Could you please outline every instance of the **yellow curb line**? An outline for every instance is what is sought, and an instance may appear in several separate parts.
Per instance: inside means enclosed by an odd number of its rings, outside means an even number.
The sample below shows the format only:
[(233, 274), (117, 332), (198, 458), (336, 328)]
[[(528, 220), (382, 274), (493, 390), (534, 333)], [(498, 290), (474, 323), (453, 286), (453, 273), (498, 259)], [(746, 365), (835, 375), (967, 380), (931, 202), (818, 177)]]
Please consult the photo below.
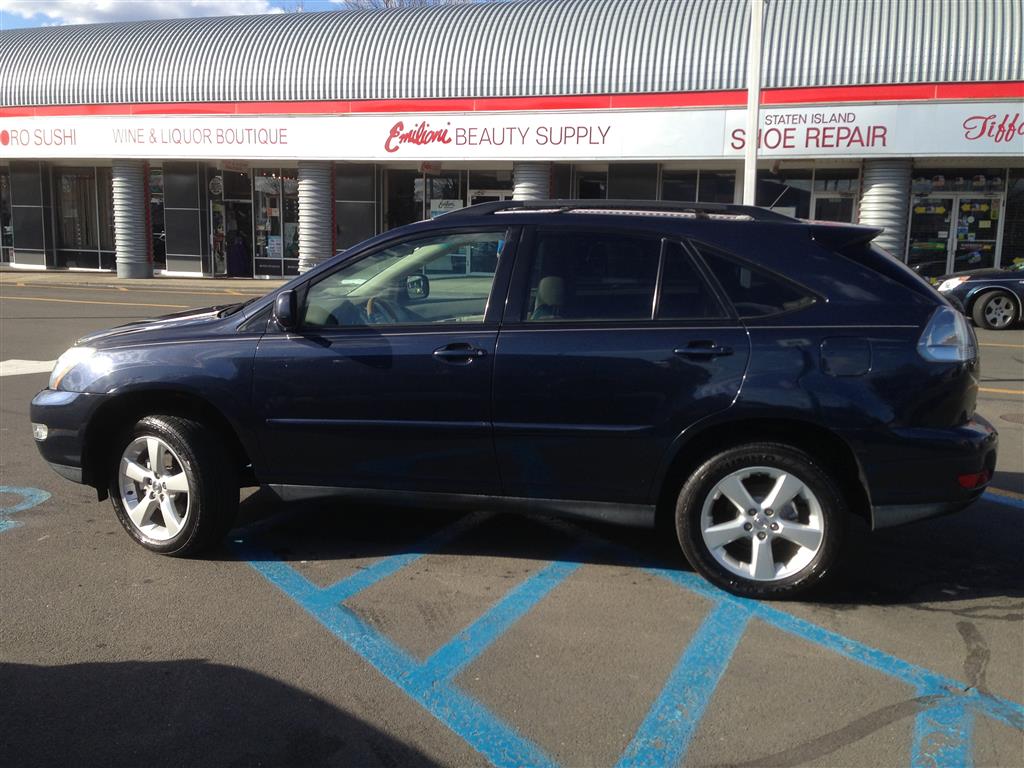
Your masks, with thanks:
[(149, 303), (136, 303), (104, 301), (77, 300), (36, 297), (5, 296), (0, 295), (0, 300), (13, 300), (36, 301), (62, 303), (86, 304), (112, 306), (141, 307), (164, 308), (173, 308), (184, 309), (191, 307), (188, 305), (161, 304)]

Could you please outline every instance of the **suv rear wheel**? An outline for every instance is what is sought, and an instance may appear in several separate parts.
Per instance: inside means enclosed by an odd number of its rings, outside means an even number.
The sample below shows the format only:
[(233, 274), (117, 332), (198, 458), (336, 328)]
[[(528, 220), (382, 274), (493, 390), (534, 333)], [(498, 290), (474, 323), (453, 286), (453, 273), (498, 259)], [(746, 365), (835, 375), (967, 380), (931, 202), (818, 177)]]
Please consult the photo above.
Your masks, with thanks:
[(729, 449), (707, 460), (684, 484), (677, 500), (675, 521), (679, 541), (690, 563), (709, 581), (734, 594), (756, 598), (778, 598), (796, 596), (820, 584), (834, 570), (845, 526), (847, 507), (832, 478), (805, 453), (790, 446), (773, 443), (756, 443)]
[(139, 421), (118, 442), (118, 448), (114, 456), (109, 491), (117, 516), (129, 535), (148, 550), (170, 555), (184, 555), (193, 553), (216, 544), (229, 530), (237, 512), (239, 492), (238, 481), (222, 442), (217, 434), (195, 421), (171, 416), (149, 416)]

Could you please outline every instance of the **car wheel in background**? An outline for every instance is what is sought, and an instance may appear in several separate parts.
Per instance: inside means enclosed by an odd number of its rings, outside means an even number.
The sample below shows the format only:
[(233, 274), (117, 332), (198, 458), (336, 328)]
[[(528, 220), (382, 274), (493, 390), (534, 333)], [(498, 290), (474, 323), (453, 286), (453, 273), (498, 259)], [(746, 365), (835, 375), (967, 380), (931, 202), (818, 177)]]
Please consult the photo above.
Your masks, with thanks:
[(239, 491), (237, 476), (230, 463), (224, 446), (218, 435), (195, 421), (173, 416), (146, 416), (120, 439), (114, 456), (109, 489), (114, 508), (121, 523), (132, 538), (149, 550), (170, 555), (184, 555), (194, 553), (218, 543), (232, 526), (238, 507)]
[(972, 316), (975, 324), (986, 329), (1001, 330), (1009, 327), (1017, 321), (1018, 317), (1017, 306), (1012, 296), (1005, 291), (998, 290), (986, 293), (976, 300), (972, 309)]
[(755, 598), (793, 597), (820, 585), (835, 569), (849, 510), (831, 477), (805, 453), (789, 446), (773, 443), (758, 443), (731, 448), (704, 462), (683, 485), (676, 504), (676, 531), (683, 550), (693, 567), (714, 584), (734, 594)]

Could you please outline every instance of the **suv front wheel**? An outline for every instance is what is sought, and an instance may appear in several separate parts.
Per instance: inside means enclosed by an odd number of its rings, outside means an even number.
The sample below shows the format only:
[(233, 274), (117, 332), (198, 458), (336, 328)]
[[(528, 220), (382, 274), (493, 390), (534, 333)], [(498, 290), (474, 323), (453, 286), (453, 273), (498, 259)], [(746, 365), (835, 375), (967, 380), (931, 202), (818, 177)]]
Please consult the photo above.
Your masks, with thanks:
[(149, 550), (170, 555), (184, 555), (197, 552), (218, 543), (231, 527), (237, 511), (239, 495), (238, 481), (219, 435), (195, 421), (173, 416), (149, 416), (140, 420), (118, 442), (118, 449), (113, 457), (109, 493), (119, 520), (132, 538)]
[(832, 478), (803, 452), (787, 445), (766, 442), (740, 446), (725, 451), (704, 462), (683, 486), (677, 500), (675, 519), (678, 538), (688, 560), (708, 580), (731, 593), (752, 598), (779, 598), (796, 596), (818, 585), (834, 570), (845, 526), (847, 507)]

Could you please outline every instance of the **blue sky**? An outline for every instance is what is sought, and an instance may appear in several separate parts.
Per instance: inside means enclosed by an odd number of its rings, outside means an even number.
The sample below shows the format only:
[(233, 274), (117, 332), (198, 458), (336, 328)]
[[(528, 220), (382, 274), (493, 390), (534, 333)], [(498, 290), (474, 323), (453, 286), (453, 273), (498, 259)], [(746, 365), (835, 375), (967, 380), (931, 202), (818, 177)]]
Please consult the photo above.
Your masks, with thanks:
[(307, 11), (336, 10), (345, 8), (345, 0), (0, 0), (0, 30), (59, 24), (72, 24), (143, 20), (148, 19), (263, 13), (293, 12), (300, 9)]

